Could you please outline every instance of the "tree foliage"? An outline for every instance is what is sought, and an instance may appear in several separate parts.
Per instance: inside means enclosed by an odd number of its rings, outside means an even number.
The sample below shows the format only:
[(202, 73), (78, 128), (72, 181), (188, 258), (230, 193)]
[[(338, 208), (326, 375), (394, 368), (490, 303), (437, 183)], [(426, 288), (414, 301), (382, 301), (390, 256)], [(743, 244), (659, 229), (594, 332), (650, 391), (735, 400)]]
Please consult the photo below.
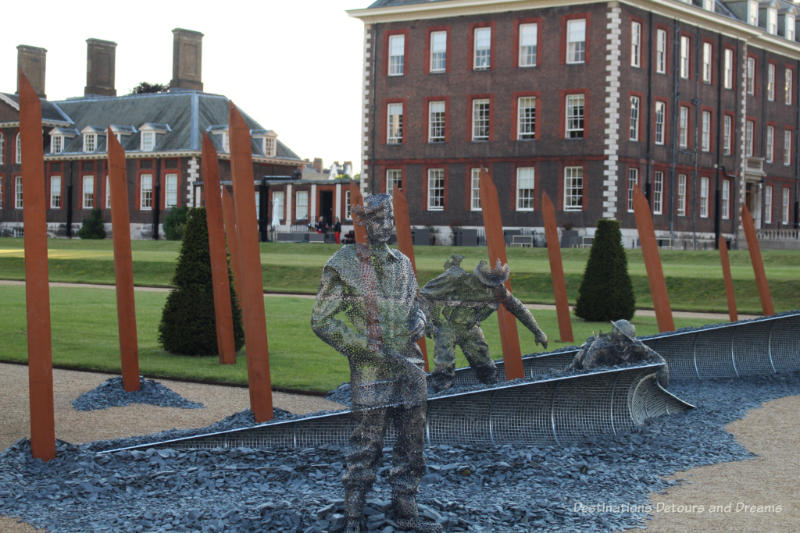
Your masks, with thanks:
[[(174, 288), (168, 296), (162, 315), (159, 331), (159, 340), (164, 349), (170, 353), (186, 355), (203, 355), (218, 354), (208, 235), (205, 209), (193, 208), (188, 211), (185, 233), (173, 281)], [(237, 352), (244, 344), (244, 337), (241, 321), (241, 312), (228, 267), (234, 327), (235, 348)]]
[(582, 282), (579, 289), (579, 294), (574, 313), (579, 317), (592, 321), (604, 321), (633, 318), (635, 310), (635, 301), (632, 284), (627, 269), (627, 259), (622, 243), (618, 220), (599, 219), (597, 224), (597, 228)]
[(175, 207), (168, 211), (165, 217), (163, 229), (167, 240), (183, 240), (188, 212), (188, 207)]
[(130, 94), (140, 94), (161, 93), (168, 92), (169, 88), (167, 84), (152, 83), (145, 82), (141, 82), (140, 84), (133, 88)]
[(94, 208), (87, 217), (83, 219), (81, 227), (78, 232), (78, 236), (82, 239), (103, 239), (106, 237), (106, 233), (102, 219), (101, 210), (97, 208)]

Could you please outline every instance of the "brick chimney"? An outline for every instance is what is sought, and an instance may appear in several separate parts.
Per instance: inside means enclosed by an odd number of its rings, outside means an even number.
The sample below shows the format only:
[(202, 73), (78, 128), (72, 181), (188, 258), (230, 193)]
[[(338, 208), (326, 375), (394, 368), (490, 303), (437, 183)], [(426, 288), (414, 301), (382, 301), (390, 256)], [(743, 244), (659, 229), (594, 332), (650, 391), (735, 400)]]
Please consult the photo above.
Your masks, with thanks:
[(18, 68), (27, 78), (37, 93), (42, 98), (46, 98), (45, 89), (46, 59), (46, 49), (27, 45), (17, 45), (18, 55)]
[(115, 81), (115, 51), (117, 44), (114, 42), (89, 38), (87, 41), (87, 79), (84, 93), (86, 96), (93, 95), (116, 96)]
[(322, 173), (323, 166), (323, 162), (321, 158), (315, 158), (313, 162), (312, 166), (318, 173)]
[(174, 36), (173, 45), (173, 78), (170, 83), (170, 88), (192, 89), (202, 91), (203, 87), (201, 72), (202, 62), (202, 33), (190, 30), (176, 28), (172, 31)]

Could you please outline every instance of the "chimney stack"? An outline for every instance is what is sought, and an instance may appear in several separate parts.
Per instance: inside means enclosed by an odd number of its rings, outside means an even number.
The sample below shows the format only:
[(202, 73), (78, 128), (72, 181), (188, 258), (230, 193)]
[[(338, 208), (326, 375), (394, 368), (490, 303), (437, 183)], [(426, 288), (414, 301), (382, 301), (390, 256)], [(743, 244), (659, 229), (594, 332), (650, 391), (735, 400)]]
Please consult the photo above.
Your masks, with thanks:
[(201, 72), (202, 60), (202, 33), (190, 30), (176, 28), (172, 31), (174, 36), (173, 45), (173, 78), (170, 83), (170, 88), (192, 89), (202, 91), (203, 87)]
[(321, 174), (323, 169), (323, 162), (321, 158), (315, 158), (312, 166), (317, 172)]
[(26, 45), (17, 45), (18, 55), (18, 68), (27, 78), (38, 95), (42, 98), (46, 98), (45, 89), (46, 57), (47, 49)]
[(87, 41), (87, 79), (84, 93), (86, 96), (93, 95), (116, 96), (115, 81), (115, 51), (117, 44), (114, 42), (89, 38)]

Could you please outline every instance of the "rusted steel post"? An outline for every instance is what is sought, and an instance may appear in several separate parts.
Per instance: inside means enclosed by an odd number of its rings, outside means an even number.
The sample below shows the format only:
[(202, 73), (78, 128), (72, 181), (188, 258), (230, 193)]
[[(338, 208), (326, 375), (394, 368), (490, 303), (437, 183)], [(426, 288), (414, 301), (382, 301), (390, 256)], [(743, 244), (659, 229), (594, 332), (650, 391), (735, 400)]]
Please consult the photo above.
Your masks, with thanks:
[[(350, 185), (351, 197), (351, 206), (363, 206), (363, 198), (358, 184), (353, 180)], [(355, 242), (360, 244), (367, 245), (367, 237), (365, 228), (354, 221), (354, 232)]]
[(231, 262), (233, 271), (234, 286), (240, 302), (242, 297), (240, 256), (239, 251), (239, 242), (238, 233), (236, 227), (234, 212), (234, 202), (231, 193), (226, 188), (222, 188), (222, 210), (228, 247), (231, 258)]
[[(480, 196), (490, 265), (493, 269), (498, 260), (503, 264), (507, 264), (506, 251), (497, 191), (490, 175), (486, 169), (481, 169), (480, 174)], [(524, 377), (520, 346), (516, 321), (515, 317), (503, 306), (499, 306), (497, 313), (502, 346), (506, 379), (510, 380)], [(511, 291), (510, 279), (505, 284), (506, 288)]]
[(222, 214), (217, 153), (207, 135), (204, 132), (202, 148), (202, 172), (203, 186), (209, 241), (209, 251), (215, 312), (215, 320), (219, 362), (223, 364), (235, 364), (236, 358), (229, 277)]
[(140, 389), (139, 377), (138, 344), (135, 312), (134, 285), (130, 236), (130, 225), (125, 153), (123, 149), (110, 128), (107, 133), (109, 182), (111, 193), (112, 230), (116, 284), (117, 308), (123, 387), (126, 391), (135, 391)]
[(559, 326), (560, 340), (564, 342), (573, 342), (573, 336), (569, 306), (567, 296), (560, 245), (558, 239), (555, 211), (552, 201), (545, 191), (542, 200), (542, 210), (545, 229), (545, 235), (548, 251), (552, 282)]
[(743, 203), (741, 213), (743, 226), (748, 246), (750, 256), (761, 301), (763, 313), (767, 316), (775, 314), (774, 308), (771, 296), (755, 229), (753, 218), (746, 205)]
[(232, 176), (236, 209), (234, 211), (236, 228), (239, 239), (239, 249), (241, 272), (241, 303), (244, 321), (247, 367), (251, 409), (256, 422), (263, 422), (273, 418), (273, 411), (262, 273), (254, 192), (255, 183), (253, 172), (251, 140), (248, 126), (234, 105), (230, 102), (229, 113), (229, 123)]
[[(399, 250), (410, 259), (414, 272), (415, 278), (417, 274), (410, 220), (406, 195), (402, 189), (395, 188), (393, 195), (393, 204), (395, 220), (395, 225)], [(426, 372), (429, 371), (429, 366), (426, 342), (424, 337), (418, 340), (418, 344), (422, 352), (424, 361), (424, 368)]]
[(724, 236), (720, 235), (718, 243), (719, 250), (723, 274), (726, 291), (726, 295), (729, 313), (729, 318), (732, 323), (738, 320), (738, 315), (736, 307), (735, 297), (731, 272), (728, 253), (727, 243)]
[(660, 332), (671, 331), (675, 329), (670, 303), (659, 255), (651, 213), (647, 200), (637, 185), (634, 191), (634, 212), (645, 265), (658, 326)]
[(19, 98), (22, 171), (24, 198), (23, 213), (25, 261), (27, 333), (28, 341), (29, 396), (31, 431), (31, 452), (33, 457), (46, 461), (55, 457), (54, 399), (53, 391), (52, 349), (45, 197), (42, 134), (41, 103), (39, 97), (25, 76), (19, 71)]

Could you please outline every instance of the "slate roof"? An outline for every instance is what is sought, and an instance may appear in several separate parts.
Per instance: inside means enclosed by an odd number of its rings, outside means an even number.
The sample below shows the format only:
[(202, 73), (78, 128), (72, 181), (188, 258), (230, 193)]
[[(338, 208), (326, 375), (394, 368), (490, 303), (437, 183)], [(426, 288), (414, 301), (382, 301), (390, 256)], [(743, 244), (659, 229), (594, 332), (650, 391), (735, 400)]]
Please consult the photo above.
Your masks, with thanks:
[[(69, 117), (65, 116), (59, 109), (50, 102), (46, 100), (41, 100), (42, 108), (42, 119), (45, 124), (58, 124), (60, 125), (71, 124)], [(15, 108), (19, 110), (19, 99), (17, 94), (7, 93), (1, 93), (5, 98), (13, 103)]]
[[(97, 96), (80, 97), (61, 101), (50, 102), (53, 108), (69, 119), (71, 126), (80, 131), (89, 126), (107, 128), (110, 124), (130, 135), (122, 135), (122, 145), (126, 152), (140, 151), (139, 127), (147, 123), (167, 131), (156, 135), (155, 152), (201, 151), (201, 133), (212, 125), (227, 124), (229, 100), (224, 96), (192, 91), (174, 91), (176, 92), (131, 95), (115, 97)], [(66, 138), (63, 154), (82, 153), (82, 137)], [(276, 158), (301, 160), (294, 152), (278, 140)], [(242, 112), (245, 121), (251, 130), (264, 130), (263, 126)], [(252, 144), (254, 156), (264, 156), (262, 144), (254, 139)], [(106, 150), (105, 135), (98, 135), (97, 152)], [(211, 139), (220, 151), (219, 136), (212, 135)]]

